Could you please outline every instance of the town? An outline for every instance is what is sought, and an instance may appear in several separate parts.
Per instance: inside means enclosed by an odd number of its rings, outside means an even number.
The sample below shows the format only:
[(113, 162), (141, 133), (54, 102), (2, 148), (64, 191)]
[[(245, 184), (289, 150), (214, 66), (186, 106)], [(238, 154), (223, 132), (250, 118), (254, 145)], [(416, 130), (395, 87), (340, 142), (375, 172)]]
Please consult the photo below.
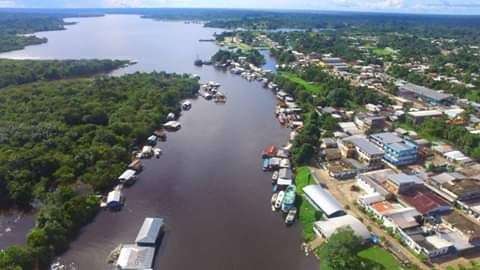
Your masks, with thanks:
[[(306, 53), (283, 46), (269, 38), (268, 34), (254, 32), (255, 38), (247, 43), (241, 37), (253, 34), (247, 31), (219, 35), (220, 45), (230, 51), (236, 52), (268, 48), (273, 55), (291, 54), (289, 61), (279, 64), (277, 74), (262, 69), (249, 62), (245, 56), (236, 57), (234, 52), (227, 61), (213, 62), (218, 68), (229, 68), (233, 74), (238, 74), (248, 80), (257, 80), (276, 93), (278, 101), (276, 113), (279, 123), (292, 129), (289, 142), (278, 150), (272, 145), (263, 151), (263, 171), (273, 171), (274, 192), (272, 199), (272, 210), (281, 208), (286, 216), (286, 224), (290, 223), (297, 210), (291, 200), (285, 203), (285, 194), (296, 190), (321, 217), (303, 224), (305, 230), (313, 230), (314, 234), (306, 237), (305, 252), (313, 252), (339, 228), (350, 227), (362, 240), (378, 243), (393, 254), (403, 264), (424, 269), (462, 264), (478, 254), (480, 243), (480, 167), (478, 162), (480, 147), (480, 120), (478, 116), (480, 104), (444, 91), (431, 89), (388, 74), (383, 67), (377, 64), (365, 64), (361, 61), (346, 61), (337, 55), (312, 52)], [(304, 126), (305, 104), (296, 104), (301, 89), (315, 96), (315, 88), (319, 84), (301, 77), (316, 69), (327, 76), (348, 82), (353, 88), (362, 87), (385, 98), (389, 102), (366, 102), (360, 106), (315, 106), (312, 111), (323, 119), (331, 119), (334, 124), (319, 131), (322, 135), (315, 143), (315, 162), (306, 167), (296, 168), (297, 180), (291, 170), (289, 159), (296, 136), (302, 133)], [(412, 73), (417, 71), (427, 74), (428, 66), (416, 63), (406, 65)], [(461, 84), (456, 78), (437, 75), (434, 80), (445, 80), (454, 84)], [(426, 128), (439, 129), (439, 135), (433, 133)], [(302, 174), (308, 174), (308, 183), (297, 178), (306, 178)], [(468, 88), (474, 88), (473, 83), (464, 84)], [(222, 41), (224, 35), (229, 36), (228, 42)], [(291, 82), (285, 84), (285, 78)]]

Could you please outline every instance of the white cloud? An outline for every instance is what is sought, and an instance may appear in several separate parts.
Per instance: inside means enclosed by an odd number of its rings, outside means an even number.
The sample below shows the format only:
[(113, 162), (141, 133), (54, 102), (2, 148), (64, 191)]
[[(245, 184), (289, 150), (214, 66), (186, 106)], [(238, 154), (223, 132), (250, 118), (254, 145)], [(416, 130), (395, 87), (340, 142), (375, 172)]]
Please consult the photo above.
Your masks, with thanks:
[(405, 7), (405, 3), (404, 0), (366, 0), (362, 1), (354, 0), (333, 0), (334, 6), (346, 8), (351, 9), (363, 9), (361, 10), (373, 9), (377, 10), (378, 9), (397, 9)]
[(15, 7), (16, 5), (15, 1), (11, 0), (0, 0), (0, 8), (2, 8)]

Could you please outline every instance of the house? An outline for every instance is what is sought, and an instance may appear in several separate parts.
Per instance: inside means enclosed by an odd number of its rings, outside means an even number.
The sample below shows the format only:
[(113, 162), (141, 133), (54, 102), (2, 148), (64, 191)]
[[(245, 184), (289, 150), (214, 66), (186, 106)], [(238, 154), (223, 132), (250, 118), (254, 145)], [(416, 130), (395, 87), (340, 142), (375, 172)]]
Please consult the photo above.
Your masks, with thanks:
[(466, 201), (480, 199), (480, 181), (475, 179), (467, 178), (457, 180), (449, 181), (441, 184), (440, 187), (442, 191), (446, 193), (455, 200), (462, 201)]
[(138, 234), (136, 238), (135, 243), (140, 246), (155, 246), (157, 242), (164, 227), (165, 222), (163, 218), (145, 218), (145, 219)]
[(437, 110), (426, 110), (424, 111), (411, 111), (407, 113), (407, 117), (415, 124), (420, 124), (426, 120), (426, 119), (439, 118), (443, 116), (443, 114), (441, 111)]
[(152, 269), (155, 252), (155, 247), (146, 247), (134, 245), (124, 245), (121, 249), (118, 259), (116, 263), (117, 270), (143, 270)]
[(336, 217), (325, 220), (318, 221), (314, 223), (314, 230), (317, 235), (322, 237), (328, 240), (334, 233), (338, 230), (342, 228), (350, 228), (354, 233), (356, 235), (362, 239), (367, 240), (371, 238), (371, 234), (363, 223), (356, 218), (350, 215), (345, 215)]
[(468, 164), (473, 162), (473, 160), (467, 156), (462, 153), (461, 151), (455, 150), (450, 152), (444, 153), (444, 156), (449, 162), (461, 164)]
[(435, 216), (445, 214), (451, 211), (452, 207), (445, 201), (440, 197), (424, 186), (417, 185), (416, 187), (405, 192), (400, 194), (399, 199), (406, 204), (412, 206), (425, 216)]
[(313, 207), (319, 211), (323, 212), (328, 218), (337, 217), (345, 215), (345, 211), (335, 198), (327, 191), (323, 189), (321, 185), (310, 185), (303, 188), (304, 193), (306, 198)]
[(121, 174), (118, 179), (120, 182), (121, 183), (128, 185), (132, 184), (135, 182), (136, 178), (136, 171), (132, 169), (128, 169)]
[(352, 157), (350, 156), (355, 155), (360, 161), (364, 161), (369, 164), (376, 164), (380, 163), (384, 155), (384, 151), (369, 141), (365, 138), (361, 136), (351, 136), (344, 139), (340, 141), (339, 145), (343, 155), (347, 157)]
[(394, 174), (388, 175), (384, 184), (384, 187), (390, 192), (394, 194), (404, 193), (415, 187), (419, 184), (423, 184), (423, 181), (417, 176), (413, 175), (409, 175), (402, 173), (398, 173), (400, 174)]
[(354, 122), (361, 130), (368, 131), (377, 131), (384, 129), (386, 125), (385, 117), (381, 116), (374, 116), (362, 114), (356, 114), (354, 118)]
[(461, 214), (456, 211), (453, 211), (448, 214), (442, 217), (442, 219), (449, 227), (459, 231), (468, 242), (469, 243), (475, 246), (480, 246), (480, 226), (477, 222), (473, 221)]
[(354, 122), (339, 122), (338, 125), (342, 131), (350, 135), (358, 135), (363, 133), (356, 125)]

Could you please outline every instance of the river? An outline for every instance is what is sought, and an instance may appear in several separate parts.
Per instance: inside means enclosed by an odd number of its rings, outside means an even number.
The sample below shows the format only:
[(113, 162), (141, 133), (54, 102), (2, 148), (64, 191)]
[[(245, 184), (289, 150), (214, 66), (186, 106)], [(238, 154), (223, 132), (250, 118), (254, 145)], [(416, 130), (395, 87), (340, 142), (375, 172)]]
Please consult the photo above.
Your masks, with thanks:
[[(315, 258), (304, 256), (301, 250), (301, 234), (299, 224), (287, 228), (278, 213), (272, 213), (270, 208), (271, 184), (271, 175), (261, 171), (260, 151), (269, 144), (282, 144), (287, 141), (289, 130), (281, 127), (274, 117), (275, 99), (273, 93), (261, 87), (259, 83), (246, 81), (240, 77), (208, 67), (199, 68), (193, 65), (193, 60), (199, 57), (205, 60), (215, 53), (218, 48), (214, 43), (197, 41), (202, 38), (211, 38), (213, 33), (222, 30), (205, 28), (200, 25), (149, 20), (132, 15), (109, 15), (104, 17), (68, 19), (79, 23), (67, 27), (65, 31), (41, 32), (39, 36), (48, 38), (48, 43), (0, 55), (10, 58), (57, 59), (103, 58), (136, 60), (137, 64), (115, 72), (116, 75), (138, 71), (164, 70), (170, 72), (199, 74), (202, 81), (217, 81), (228, 98), (227, 104), (219, 105), (200, 99), (194, 101), (192, 110), (181, 115), (182, 130), (169, 134), (167, 141), (159, 144), (164, 151), (162, 158), (145, 161), (145, 168), (136, 184), (125, 192), (126, 204), (122, 211), (115, 213), (103, 210), (91, 224), (85, 227), (66, 253), (62, 255), (62, 262), (74, 262), (80, 270), (109, 269), (106, 260), (108, 253), (119, 244), (133, 242), (144, 218), (150, 216), (166, 217), (167, 231), (155, 260), (155, 269), (180, 270), (189, 269), (222, 270), (289, 269), (304, 270), (318, 269)], [(273, 63), (274, 59), (268, 59), (269, 66)]]

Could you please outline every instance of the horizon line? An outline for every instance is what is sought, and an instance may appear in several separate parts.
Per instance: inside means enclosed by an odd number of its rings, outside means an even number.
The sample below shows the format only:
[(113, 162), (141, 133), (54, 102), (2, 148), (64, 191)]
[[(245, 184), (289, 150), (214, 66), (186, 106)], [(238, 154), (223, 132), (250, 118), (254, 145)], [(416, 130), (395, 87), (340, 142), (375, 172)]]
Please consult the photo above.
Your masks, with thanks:
[(423, 12), (395, 11), (367, 10), (353, 10), (331, 9), (314, 9), (270, 8), (245, 8), (237, 7), (239, 8), (217, 7), (0, 7), (0, 11), (14, 11), (18, 10), (21, 11), (30, 10), (34, 11), (37, 10), (41, 11), (52, 10), (150, 10), (173, 9), (196, 10), (233, 10), (256, 11), (267, 11), (275, 13), (294, 13), (292, 12), (316, 14), (329, 13), (347, 13), (383, 15), (404, 15), (427, 16), (442, 16), (465, 17), (476, 17), (480, 16), (480, 12), (476, 14), (460, 13)]

